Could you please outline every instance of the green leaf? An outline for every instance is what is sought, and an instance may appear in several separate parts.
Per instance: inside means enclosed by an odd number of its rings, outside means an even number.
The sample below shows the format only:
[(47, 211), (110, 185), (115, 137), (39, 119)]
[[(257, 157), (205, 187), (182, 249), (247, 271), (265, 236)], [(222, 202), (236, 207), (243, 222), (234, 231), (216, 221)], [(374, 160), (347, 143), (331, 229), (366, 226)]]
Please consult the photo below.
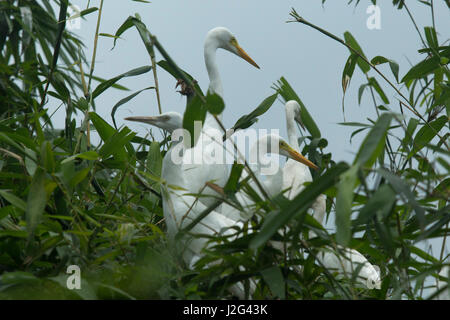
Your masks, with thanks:
[[(124, 148), (114, 148), (114, 143), (111, 139), (114, 135), (118, 133), (116, 130), (105, 121), (97, 114), (94, 112), (89, 112), (90, 119), (99, 134), (101, 138), (105, 143), (109, 142), (108, 148), (103, 150), (104, 153), (103, 156), (106, 154), (111, 154), (109, 150), (113, 149), (112, 154), (114, 154), (115, 158), (120, 161), (124, 161), (128, 158), (128, 154)], [(131, 144), (127, 143), (125, 145), (129, 151), (133, 150)], [(122, 135), (128, 132), (132, 132), (127, 128), (125, 129), (128, 131), (121, 131)], [(130, 138), (136, 134), (132, 133)], [(121, 138), (128, 139), (123, 137)]]
[(26, 211), (26, 202), (21, 199), (13, 194), (6, 190), (0, 190), (0, 196), (1, 196), (10, 203), (14, 206), (24, 211)]
[(343, 93), (345, 96), (346, 90), (354, 72), (354, 71), (358, 57), (356, 54), (351, 54), (348, 59), (344, 68), (342, 78), (342, 85)]
[(371, 77), (369, 79), (369, 85), (373, 87), (379, 95), (385, 104), (389, 104), (389, 101), (387, 97), (379, 84), (375, 78)]
[[(173, 67), (173, 66), (168, 63), (168, 62), (164, 60), (159, 60), (161, 61), (157, 62), (157, 65), (164, 69), (164, 70), (170, 74), (176, 79), (178, 79), (179, 76), (177, 72)], [(192, 81), (195, 79), (190, 75), (190, 74), (183, 70), (184, 73), (186, 77)]]
[(425, 211), (423, 207), (418, 203), (414, 194), (409, 187), (406, 182), (386, 169), (381, 168), (377, 170), (390, 184), (397, 194), (403, 195), (407, 204), (415, 211), (416, 215), (422, 229), (425, 227)]
[[(162, 167), (162, 163), (163, 159), (160, 149), (160, 145), (157, 141), (152, 141), (149, 152), (148, 153), (146, 163), (146, 171), (156, 177), (161, 178)], [(155, 191), (159, 191), (159, 186), (157, 186)]]
[[(346, 31), (344, 34), (345, 43), (351, 47), (356, 51), (362, 56), (366, 58), (360, 46), (350, 32)], [(360, 58), (357, 58), (357, 63), (362, 72), (366, 74), (370, 69), (370, 65), (366, 62)], [(351, 53), (353, 54), (352, 50)]]
[(232, 194), (238, 191), (238, 186), (241, 175), (244, 168), (243, 164), (234, 163), (229, 177), (227, 182), (224, 188), (224, 192), (227, 194)]
[(423, 78), (429, 74), (433, 73), (436, 69), (440, 67), (440, 59), (437, 55), (432, 57), (424, 60), (419, 63), (411, 68), (403, 78), (400, 82), (406, 83), (412, 80), (417, 79)]
[(64, 164), (74, 160), (77, 158), (88, 160), (98, 160), (100, 156), (99, 155), (96, 151), (87, 151), (85, 152), (71, 156), (61, 161), (61, 164)]
[(425, 124), (422, 127), (417, 133), (414, 138), (413, 147), (412, 151), (409, 153), (408, 158), (410, 158), (418, 152), (430, 142), (438, 133), (448, 122), (448, 117), (444, 115), (429, 123), (429, 125)]
[(199, 122), (203, 125), (206, 115), (207, 111), (204, 104), (199, 96), (196, 94), (188, 104), (185, 111), (183, 118), (183, 127), (190, 135), (190, 137), (184, 137), (183, 140), (185, 146), (191, 148), (196, 145), (197, 140), (199, 137), (200, 132), (195, 136), (195, 122)]
[(140, 75), (146, 73), (151, 70), (151, 66), (144, 66), (142, 67), (136, 68), (110, 79), (103, 82), (98, 85), (95, 89), (92, 94), (92, 98), (94, 99), (97, 97), (107, 89), (115, 84), (116, 82), (125, 77), (128, 77)]
[(432, 236), (435, 232), (440, 230), (450, 222), (450, 214), (448, 214), (450, 207), (450, 206), (445, 207), (447, 214), (444, 214), (442, 218), (426, 230), (425, 231), (420, 233), (419, 237), (415, 240), (418, 241), (424, 240)]
[(414, 133), (416, 129), (418, 124), (419, 124), (419, 120), (414, 118), (410, 118), (410, 119), (408, 122), (407, 128), (405, 132), (405, 136), (402, 142), (403, 146), (405, 147), (409, 145), (413, 138), (413, 133)]
[(361, 102), (362, 96), (364, 92), (364, 91), (369, 84), (365, 84), (361, 85), (358, 91), (358, 103), (360, 106)]
[(69, 18), (68, 17), (67, 21), (82, 17), (94, 12), (98, 11), (98, 8), (96, 7), (93, 7), (86, 9), (80, 12), (75, 14)]
[(302, 120), (303, 124), (309, 132), (313, 138), (320, 138), (321, 136), (320, 130), (307, 110), (305, 106), (296, 93), (284, 77), (280, 77), (282, 78), (275, 84), (275, 88), (279, 94), (283, 97), (285, 103), (290, 100), (295, 100), (299, 103), (301, 108), (300, 112), (300, 116)]
[(70, 179), (70, 184), (72, 188), (76, 187), (79, 184), (84, 180), (85, 180), (91, 170), (90, 166), (85, 168), (75, 173), (71, 180)]
[(274, 266), (267, 269), (261, 271), (261, 274), (265, 282), (269, 287), (273, 294), (277, 296), (281, 299), (285, 299), (285, 284), (284, 280), (283, 275), (279, 267)]
[(45, 187), (45, 173), (42, 168), (38, 167), (35, 172), (30, 187), (27, 200), (26, 215), (27, 230), (30, 237), (34, 234), (34, 230), (39, 223), (42, 217), (47, 200), (47, 195)]
[(119, 28), (116, 32), (114, 41), (113, 48), (115, 47), (117, 39), (127, 30), (132, 27), (135, 26), (138, 31), (141, 38), (150, 57), (154, 57), (155, 56), (153, 48), (153, 44), (150, 37), (150, 33), (145, 25), (139, 18), (129, 16), (127, 19)]
[(363, 225), (365, 224), (376, 215), (380, 218), (384, 218), (388, 215), (391, 210), (396, 198), (396, 194), (389, 185), (383, 184), (376, 191), (368, 200), (367, 202), (361, 210), (355, 222), (355, 225)]
[(7, 284), (36, 284), (41, 282), (41, 280), (32, 274), (27, 272), (18, 271), (14, 272), (4, 273), (1, 277), (1, 282)]
[(428, 44), (430, 48), (435, 50), (436, 53), (439, 46), (439, 43), (435, 29), (432, 27), (426, 26), (428, 27), (424, 27), (425, 35)]
[(325, 172), (326, 173), (318, 178), (293, 199), (283, 206), (280, 211), (275, 211), (266, 216), (260, 230), (252, 240), (249, 245), (251, 249), (256, 249), (264, 244), (283, 226), (293, 217), (300, 212), (306, 215), (306, 211), (321, 193), (333, 187), (338, 181), (340, 174), (348, 169), (348, 165), (342, 162)]
[(385, 140), (393, 115), (389, 113), (383, 113), (378, 119), (375, 124), (367, 135), (362, 144), (355, 159), (354, 164), (358, 163), (368, 168), (372, 167), (376, 160), (380, 154), (384, 150)]
[(117, 103), (116, 103), (112, 109), (111, 114), (111, 115), (113, 122), (115, 128), (117, 129), (117, 127), (115, 119), (115, 114), (118, 108), (122, 105), (126, 103), (131, 100), (142, 92), (146, 90), (153, 89), (155, 89), (155, 87), (151, 86), (138, 91), (122, 99)]
[(53, 151), (50, 142), (46, 141), (41, 145), (41, 162), (44, 167), (47, 171), (51, 173), (54, 172), (55, 168), (55, 161)]
[(99, 36), (101, 36), (116, 39), (114, 38), (119, 38), (115, 36), (107, 33), (99, 33)]
[(216, 115), (222, 113), (225, 107), (225, 104), (222, 98), (222, 97), (215, 93), (211, 93), (208, 91), (206, 98), (206, 107), (209, 112)]
[(99, 153), (103, 159), (107, 159), (110, 155), (114, 155), (119, 160), (124, 160), (127, 158), (123, 158), (123, 154), (127, 155), (124, 146), (131, 141), (136, 134), (126, 127), (124, 127), (120, 132), (116, 132), (106, 141), (105, 141), (104, 145), (100, 148)]
[(374, 65), (378, 65), (386, 63), (389, 63), (390, 68), (397, 82), (398, 82), (399, 78), (398, 79), (399, 73), (399, 64), (394, 61), (381, 56), (375, 56), (371, 61), (372, 64)]
[(357, 174), (359, 169), (359, 165), (357, 163), (341, 175), (341, 179), (338, 186), (338, 191), (336, 201), (336, 239), (338, 244), (345, 246), (347, 246), (350, 241), (351, 237), (351, 222), (352, 206), (354, 194), (353, 191), (357, 182)]
[(267, 112), (276, 100), (278, 93), (275, 94), (270, 96), (265, 99), (250, 113), (245, 115), (238, 119), (238, 120), (233, 127), (234, 132), (235, 131), (248, 128), (249, 127), (258, 120), (257, 119), (257, 118)]

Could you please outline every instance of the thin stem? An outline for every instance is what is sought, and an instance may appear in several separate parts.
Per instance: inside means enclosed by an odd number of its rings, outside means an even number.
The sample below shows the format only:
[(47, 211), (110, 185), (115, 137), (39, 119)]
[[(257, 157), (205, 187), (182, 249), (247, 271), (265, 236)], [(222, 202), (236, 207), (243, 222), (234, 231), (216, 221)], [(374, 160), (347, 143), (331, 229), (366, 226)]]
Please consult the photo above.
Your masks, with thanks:
[(93, 74), (95, 67), (97, 48), (98, 41), (99, 35), (99, 30), (101, 19), (102, 14), (103, 0), (101, 0), (99, 9), (97, 22), (95, 35), (94, 40), (94, 45), (92, 58), (90, 72), (89, 74), (88, 91), (90, 91), (91, 83)]
[(428, 47), (427, 46), (419, 29), (409, 9), (404, 0), (402, 0), (402, 3), (406, 10), (410, 18), (413, 23), (416, 30), (420, 37), (422, 44), (423, 42), (424, 47)]
[[(94, 46), (93, 53), (90, 70), (88, 83), (87, 90), (85, 94), (90, 92), (91, 85), (93, 74), (95, 67), (97, 49), (99, 34), (99, 29), (101, 20), (103, 4), (103, 0), (101, 0), (99, 10), (94, 41)], [(91, 145), (90, 144), (90, 129), (89, 112), (90, 106), (92, 103), (92, 95), (90, 95), (90, 100), (85, 113), (86, 125), (87, 145), (87, 149), (89, 150)]]
[(151, 56), (152, 68), (155, 84), (155, 88), (157, 99), (159, 114), (162, 114), (162, 108), (161, 104), (159, 88), (159, 84), (157, 75), (157, 71), (155, 57), (153, 56)]
[(436, 30), (435, 19), (434, 6), (434, 2), (435, 1), (431, 0), (431, 11), (432, 19), (433, 29)]
[[(448, 233), (446, 233), (443, 239), (440, 255), (440, 262), (443, 262), (443, 258), (446, 245), (446, 241)], [(447, 223), (446, 228), (447, 230), (449, 226), (449, 223)]]

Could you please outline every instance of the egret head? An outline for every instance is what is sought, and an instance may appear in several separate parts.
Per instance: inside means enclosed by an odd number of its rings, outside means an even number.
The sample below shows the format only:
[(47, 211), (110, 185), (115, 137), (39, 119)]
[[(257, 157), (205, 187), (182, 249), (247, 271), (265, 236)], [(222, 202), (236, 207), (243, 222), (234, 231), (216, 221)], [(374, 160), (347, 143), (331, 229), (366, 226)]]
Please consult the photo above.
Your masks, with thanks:
[(283, 138), (278, 135), (274, 134), (269, 134), (262, 137), (259, 141), (260, 147), (264, 147), (267, 153), (278, 153), (289, 158), (304, 164), (309, 167), (316, 170), (319, 168), (315, 164), (310, 161), (305, 157), (298, 152), (293, 149)]
[(360, 272), (366, 276), (366, 284), (367, 288), (372, 289), (381, 289), (381, 280), (379, 270), (376, 269), (375, 266), (369, 265), (371, 266), (364, 266)]
[(224, 49), (233, 53), (237, 55), (245, 60), (254, 66), (259, 69), (259, 67), (253, 60), (245, 51), (245, 50), (241, 48), (235, 36), (231, 32), (231, 31), (224, 27), (216, 27), (208, 32), (205, 43), (205, 49), (212, 45), (215, 49), (220, 48)]
[(183, 119), (182, 115), (176, 112), (167, 112), (157, 116), (142, 116), (128, 117), (124, 120), (140, 122), (152, 125), (172, 133), (174, 130), (182, 128), (182, 123)]
[(294, 100), (289, 100), (291, 101), (286, 102), (285, 106), (286, 110), (286, 114), (292, 114), (294, 118), (302, 127), (304, 130), (304, 126), (301, 117), (300, 110), (301, 112), (300, 106), (298, 102)]

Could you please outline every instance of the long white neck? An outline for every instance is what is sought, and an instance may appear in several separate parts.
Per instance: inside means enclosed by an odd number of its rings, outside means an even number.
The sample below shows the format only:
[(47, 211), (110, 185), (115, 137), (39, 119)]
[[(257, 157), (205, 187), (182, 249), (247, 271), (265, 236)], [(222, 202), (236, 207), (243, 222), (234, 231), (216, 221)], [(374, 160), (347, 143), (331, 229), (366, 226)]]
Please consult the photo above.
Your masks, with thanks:
[[(209, 92), (217, 94), (223, 98), (223, 89), (221, 80), (216, 61), (217, 41), (213, 38), (208, 38), (205, 42), (204, 52), (204, 56), (206, 67), (208, 74), (210, 82), (208, 90)], [(206, 117), (205, 124), (206, 125), (214, 127), (218, 127), (217, 123), (213, 116), (209, 112)], [(219, 120), (222, 120), (222, 114), (217, 115)]]
[(288, 141), (291, 147), (295, 149), (295, 150), (299, 152), (300, 150), (299, 144), (298, 141), (297, 129), (295, 123), (295, 110), (292, 108), (287, 107), (286, 110), (286, 122), (288, 138)]
[[(283, 181), (283, 176), (278, 166), (277, 171), (272, 174), (268, 175), (263, 175), (262, 170), (260, 157), (265, 155), (259, 151), (263, 148), (267, 146), (267, 138), (261, 138), (254, 144), (250, 150), (250, 154), (256, 155), (256, 163), (250, 163), (250, 169), (254, 172), (257, 179), (263, 186), (265, 190), (270, 196), (274, 196), (278, 194), (281, 190)], [(259, 194), (259, 189), (254, 184), (255, 189)], [(269, 151), (265, 154), (270, 153)]]

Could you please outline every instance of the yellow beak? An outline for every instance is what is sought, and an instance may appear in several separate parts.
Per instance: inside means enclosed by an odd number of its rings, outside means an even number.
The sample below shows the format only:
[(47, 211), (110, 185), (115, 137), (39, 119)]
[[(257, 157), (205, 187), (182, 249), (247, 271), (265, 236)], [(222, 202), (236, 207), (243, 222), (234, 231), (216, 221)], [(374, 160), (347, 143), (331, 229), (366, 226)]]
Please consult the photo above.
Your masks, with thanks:
[(239, 56), (248, 62), (252, 65), (259, 69), (261, 69), (260, 68), (252, 58), (246, 53), (244, 49), (240, 47), (240, 46), (236, 40), (235, 40), (230, 43), (237, 49)]
[(315, 170), (319, 169), (318, 168), (315, 164), (310, 161), (305, 157), (298, 152), (293, 149), (289, 147), (287, 147), (286, 150), (292, 158), (292, 159), (304, 164), (309, 167)]

